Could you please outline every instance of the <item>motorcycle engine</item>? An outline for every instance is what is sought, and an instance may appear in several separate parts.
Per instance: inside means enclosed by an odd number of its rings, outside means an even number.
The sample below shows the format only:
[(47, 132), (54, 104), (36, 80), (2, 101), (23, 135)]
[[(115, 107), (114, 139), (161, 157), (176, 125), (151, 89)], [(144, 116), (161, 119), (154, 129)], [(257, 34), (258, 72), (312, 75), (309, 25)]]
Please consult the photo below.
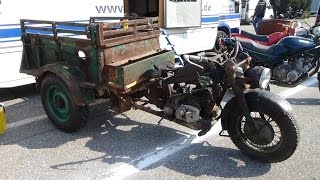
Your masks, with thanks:
[(200, 110), (199, 108), (194, 106), (181, 104), (179, 107), (175, 108), (171, 106), (165, 106), (163, 110), (165, 115), (168, 117), (173, 117), (173, 116), (177, 119), (190, 123), (194, 123), (200, 121)]
[(187, 105), (181, 105), (175, 112), (175, 116), (176, 118), (190, 123), (191, 122), (196, 122), (200, 120), (200, 109), (197, 108), (193, 106)]
[(279, 65), (274, 68), (273, 74), (275, 78), (283, 82), (295, 82), (299, 78), (305, 73), (307, 73), (312, 66), (311, 62), (312, 60), (312, 58), (307, 58), (303, 56), (301, 56), (299, 57), (294, 58), (290, 61), (286, 61)]
[[(204, 119), (210, 118), (218, 116), (220, 108), (213, 108), (217, 106), (213, 107), (212, 106), (214, 99), (212, 99), (211, 91), (207, 90), (203, 90), (205, 91), (201, 91), (194, 93), (182, 93), (171, 96), (164, 106), (163, 111), (166, 117), (170, 118), (174, 118), (188, 123), (196, 123), (201, 121)], [(207, 107), (212, 107), (212, 108), (213, 109), (209, 108)]]

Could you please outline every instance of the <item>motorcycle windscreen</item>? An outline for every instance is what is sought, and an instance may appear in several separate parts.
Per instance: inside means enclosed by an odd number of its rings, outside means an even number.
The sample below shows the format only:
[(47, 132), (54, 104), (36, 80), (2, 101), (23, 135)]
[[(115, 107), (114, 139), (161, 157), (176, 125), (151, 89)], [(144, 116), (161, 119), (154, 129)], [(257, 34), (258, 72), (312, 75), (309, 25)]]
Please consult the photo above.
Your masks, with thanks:
[(202, 3), (202, 0), (164, 0), (165, 4), (164, 13), (165, 20), (164, 21), (164, 28), (174, 28), (193, 27), (199, 27), (201, 24), (201, 15), (202, 11), (201, 7)]

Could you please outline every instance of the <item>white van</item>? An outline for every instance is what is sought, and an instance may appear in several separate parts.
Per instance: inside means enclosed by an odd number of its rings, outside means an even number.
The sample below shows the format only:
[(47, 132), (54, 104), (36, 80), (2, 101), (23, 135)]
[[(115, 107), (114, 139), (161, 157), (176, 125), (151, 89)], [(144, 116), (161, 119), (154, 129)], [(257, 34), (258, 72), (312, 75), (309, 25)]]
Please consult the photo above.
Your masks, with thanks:
[[(254, 14), (255, 8), (259, 0), (242, 0), (241, 6), (242, 5), (241, 17), (241, 21), (246, 23), (250, 23), (250, 19)], [(269, 0), (265, 0), (267, 5), (267, 6), (264, 18), (262, 19), (270, 19), (274, 18), (274, 15), (273, 8)]]
[(60, 21), (87, 22), (91, 16), (111, 16), (115, 17), (124, 16), (123, 14), (145, 16), (159, 16), (160, 24), (163, 33), (160, 38), (161, 49), (174, 49), (178, 56), (183, 54), (212, 49), (214, 47), (218, 31), (223, 32), (227, 34), (240, 27), (240, 15), (239, 7), (241, 7), (239, 0), (80, 0), (67, 0), (62, 2), (62, 0), (55, 1), (43, 0), (30, 0), (26, 1), (18, 0), (0, 0), (0, 88), (6, 88), (29, 84), (35, 82), (34, 78), (25, 74), (19, 73), (20, 62), (22, 54), (22, 43), (20, 39), (21, 34), (20, 29), (20, 19), (30, 19)]
[(310, 6), (310, 11), (311, 15), (313, 15), (317, 14), (320, 2), (320, 0), (312, 0), (312, 2)]
[(90, 16), (123, 16), (124, 12), (124, 7), (123, 0), (68, 0), (64, 1), (60, 0), (56, 1), (42, 0), (30, 0), (26, 1), (18, 0), (0, 0), (0, 88), (7, 88), (34, 83), (35, 81), (34, 77), (19, 72), (20, 64), (22, 53), (22, 43), (20, 39), (21, 34), (20, 29), (20, 19), (24, 18), (27, 19), (49, 20), (58, 21), (72, 21), (76, 22), (80, 21), (88, 21)]

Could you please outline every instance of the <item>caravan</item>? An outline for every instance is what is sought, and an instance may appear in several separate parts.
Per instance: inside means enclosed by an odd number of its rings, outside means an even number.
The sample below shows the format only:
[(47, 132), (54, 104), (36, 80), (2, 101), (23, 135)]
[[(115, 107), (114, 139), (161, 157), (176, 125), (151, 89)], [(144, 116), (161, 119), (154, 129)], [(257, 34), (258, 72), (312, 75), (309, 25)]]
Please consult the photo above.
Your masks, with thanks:
[(124, 16), (125, 14), (143, 16), (159, 16), (162, 33), (159, 40), (163, 49), (173, 49), (178, 57), (183, 54), (213, 49), (218, 34), (228, 34), (233, 31), (236, 31), (240, 26), (240, 11), (241, 3), (237, 0), (106, 0), (84, 0), (80, 1), (74, 0), (63, 1), (63, 4), (56, 1), (40, 0), (30, 0), (26, 1), (12, 0), (0, 0), (0, 88), (13, 87), (33, 83), (35, 82), (34, 78), (20, 73), (19, 69), (22, 52), (22, 44), (20, 40), (21, 32), (20, 34), (19, 19), (24, 18), (31, 19), (61, 21), (87, 22), (91, 16), (110, 16), (115, 17)]

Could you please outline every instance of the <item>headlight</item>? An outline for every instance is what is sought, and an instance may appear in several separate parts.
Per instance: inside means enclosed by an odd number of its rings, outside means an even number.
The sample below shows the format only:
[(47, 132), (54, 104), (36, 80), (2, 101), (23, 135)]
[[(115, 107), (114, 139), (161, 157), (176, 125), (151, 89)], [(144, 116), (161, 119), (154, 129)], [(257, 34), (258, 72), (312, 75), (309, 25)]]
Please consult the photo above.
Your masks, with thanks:
[(266, 89), (268, 87), (271, 77), (271, 70), (268, 68), (264, 68), (260, 76), (259, 83), (260, 90), (261, 89)]
[(249, 83), (252, 88), (256, 88), (265, 89), (268, 87), (271, 77), (271, 70), (268, 68), (260, 66), (255, 66), (255, 67), (248, 69), (245, 71), (244, 76), (249, 79)]
[(236, 70), (236, 76), (239, 77), (244, 76), (244, 72), (242, 67), (237, 67)]

